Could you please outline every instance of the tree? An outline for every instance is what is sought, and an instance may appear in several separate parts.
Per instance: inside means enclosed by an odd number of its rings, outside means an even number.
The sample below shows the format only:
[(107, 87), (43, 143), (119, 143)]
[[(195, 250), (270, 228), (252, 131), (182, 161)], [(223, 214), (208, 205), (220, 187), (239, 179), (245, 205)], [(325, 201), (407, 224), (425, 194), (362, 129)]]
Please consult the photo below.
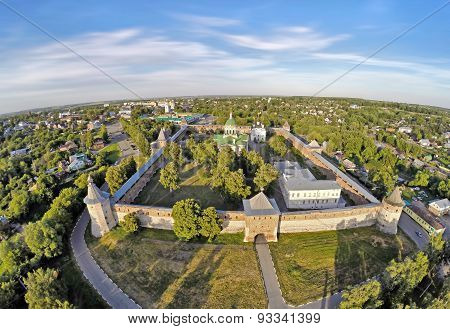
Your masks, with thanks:
[(433, 268), (441, 262), (444, 256), (445, 247), (446, 243), (444, 239), (443, 238), (443, 232), (442, 232), (438, 234), (431, 234), (429, 242), (426, 251), (430, 264), (430, 268)]
[(184, 199), (186, 200), (181, 200), (175, 203), (172, 210), (172, 216), (174, 220), (173, 229), (178, 238), (186, 241), (190, 240), (198, 235), (198, 227), (200, 218), (202, 214), (200, 205), (193, 199)]
[(281, 136), (274, 136), (269, 139), (269, 143), (268, 144), (271, 149), (276, 153), (281, 156), (284, 157), (288, 151), (288, 147), (286, 146), (285, 139)]
[(92, 147), (93, 143), (93, 136), (91, 132), (92, 131), (88, 131), (85, 135), (84, 138), (84, 142), (86, 149), (90, 149)]
[(390, 304), (390, 308), (400, 308), (407, 304), (411, 297), (411, 294), (413, 290), (423, 279), (428, 273), (429, 265), (429, 260), (425, 253), (419, 251), (414, 258), (407, 257), (404, 261), (399, 262), (392, 260), (385, 271), (383, 279), (387, 292), (387, 299)]
[(180, 167), (184, 164), (184, 160), (181, 147), (176, 143), (170, 141), (164, 149), (163, 153), (164, 157), (168, 159), (169, 161), (173, 162), (179, 167)]
[(207, 238), (209, 242), (213, 241), (217, 235), (219, 235), (222, 229), (221, 224), (222, 226), (222, 220), (218, 217), (216, 209), (214, 207), (210, 207), (203, 210), (202, 215), (199, 219), (199, 232), (202, 236)]
[(137, 213), (130, 213), (126, 215), (125, 215), (123, 219), (120, 222), (119, 220), (119, 225), (128, 233), (133, 233), (139, 230), (139, 220), (136, 214)]
[(67, 299), (67, 293), (66, 289), (60, 281), (58, 281), (58, 272), (52, 269), (46, 269), (38, 268), (37, 270), (28, 273), (28, 277), (24, 279), (24, 283), (27, 288), (27, 291), (25, 295), (25, 299), (30, 309), (49, 309), (62, 308), (67, 308), (66, 297)]
[(53, 226), (49, 220), (40, 220), (36, 222), (28, 224), (25, 228), (25, 241), (30, 250), (36, 255), (40, 256), (44, 256), (50, 258), (60, 255), (62, 252), (63, 245), (62, 244), (62, 236), (58, 232)]
[(13, 220), (23, 220), (24, 216), (28, 214), (31, 202), (31, 198), (29, 192), (22, 190), (13, 193), (13, 197), (9, 204), (7, 212), (9, 217)]
[(7, 240), (3, 240), (0, 244), (0, 265), (1, 263), (0, 272), (0, 276), (13, 277), (20, 274), (32, 262), (32, 256), (31, 252), (25, 242), (22, 234), (16, 234)]
[(136, 171), (136, 167), (137, 167), (134, 157), (130, 156), (126, 158), (125, 158), (119, 166), (122, 171), (124, 172), (127, 179), (131, 177)]
[(106, 142), (108, 142), (108, 135), (106, 126), (103, 123), (99, 131), (99, 137), (103, 139)]
[(163, 187), (170, 190), (170, 192), (171, 192), (178, 189), (180, 180), (175, 162), (169, 162), (162, 170), (161, 169), (159, 182), (161, 183)]
[(342, 297), (343, 299), (339, 306), (340, 309), (368, 309), (379, 308), (384, 302), (380, 300), (380, 296), (382, 292), (382, 288), (380, 282), (376, 280), (371, 280), (371, 281), (356, 287), (348, 291), (343, 292)]
[(15, 288), (16, 285), (15, 282), (11, 280), (12, 281), (0, 282), (0, 309), (13, 308), (16, 297)]
[(258, 189), (262, 191), (263, 190), (267, 188), (270, 184), (278, 178), (279, 173), (275, 167), (273, 165), (264, 163), (264, 164), (260, 166), (256, 173), (256, 175), (254, 179), (254, 182)]
[(410, 186), (418, 186), (427, 187), (429, 183), (429, 180), (430, 176), (427, 171), (418, 171), (415, 175), (414, 179), (407, 184)]
[(115, 166), (108, 168), (105, 179), (108, 185), (111, 192), (111, 193), (115, 193), (124, 183), (127, 179), (126, 174), (122, 168), (118, 166)]
[(225, 191), (230, 197), (235, 199), (244, 198), (248, 197), (251, 193), (250, 186), (245, 185), (245, 177), (243, 173), (242, 169), (235, 171), (231, 171), (226, 175), (225, 180)]

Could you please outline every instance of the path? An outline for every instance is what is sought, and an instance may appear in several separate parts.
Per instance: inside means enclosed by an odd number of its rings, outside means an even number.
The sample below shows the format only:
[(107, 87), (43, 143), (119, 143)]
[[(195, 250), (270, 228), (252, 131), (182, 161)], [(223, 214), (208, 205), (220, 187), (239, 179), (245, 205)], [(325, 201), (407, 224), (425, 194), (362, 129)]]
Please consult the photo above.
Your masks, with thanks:
[(281, 290), (276, 272), (273, 261), (267, 241), (263, 235), (258, 235), (255, 240), (255, 245), (262, 273), (268, 301), (268, 308), (273, 309), (336, 309), (342, 299), (341, 292), (297, 307), (287, 304), (282, 296)]
[[(398, 225), (401, 229), (411, 240), (415, 242), (415, 243), (419, 249), (424, 250), (426, 247), (429, 241), (428, 233), (408, 215), (404, 212), (402, 212), (400, 218)], [(422, 236), (418, 236), (416, 232), (420, 232)]]
[(87, 209), (85, 209), (79, 218), (70, 237), (70, 241), (72, 250), (77, 263), (83, 274), (93, 287), (112, 308), (119, 309), (137, 309), (142, 308), (130, 298), (114, 283), (98, 265), (92, 256), (88, 248), (84, 238), (85, 232), (90, 219)]

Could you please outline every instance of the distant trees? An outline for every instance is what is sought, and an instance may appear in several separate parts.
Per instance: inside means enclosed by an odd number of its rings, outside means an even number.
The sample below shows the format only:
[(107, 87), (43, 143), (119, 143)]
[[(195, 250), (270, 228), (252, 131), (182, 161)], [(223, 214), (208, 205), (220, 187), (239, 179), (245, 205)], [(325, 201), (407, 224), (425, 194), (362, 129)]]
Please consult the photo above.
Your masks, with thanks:
[(184, 199), (186, 200), (181, 200), (175, 203), (172, 210), (172, 216), (174, 219), (174, 232), (179, 239), (187, 241), (200, 236), (207, 238), (210, 243), (222, 230), (222, 220), (218, 217), (216, 209), (214, 207), (210, 207), (203, 210), (202, 209), (198, 202), (193, 199)]
[(122, 119), (121, 118), (120, 122), (122, 126), (125, 131), (130, 137), (139, 149), (142, 154), (147, 157), (151, 156), (151, 144), (144, 133), (139, 127), (138, 125), (132, 123)]
[(125, 215), (123, 219), (119, 222), (119, 226), (123, 228), (127, 233), (133, 233), (139, 230), (139, 220), (136, 214), (137, 213), (130, 213), (126, 215)]
[(102, 124), (99, 131), (99, 134), (98, 134), (100, 138), (101, 138), (106, 142), (108, 142), (108, 135), (106, 126), (103, 124)]
[(52, 269), (46, 269), (38, 268), (36, 271), (28, 273), (28, 277), (24, 279), (24, 283), (27, 287), (27, 291), (25, 295), (25, 299), (30, 309), (45, 309), (68, 308), (72, 308), (74, 307), (67, 302), (67, 292), (65, 287), (58, 279), (58, 272)]
[(180, 180), (175, 162), (172, 161), (167, 164), (160, 172), (160, 177), (159, 181), (162, 185), (164, 188), (169, 189), (171, 193), (172, 192), (178, 189)]
[(84, 142), (86, 149), (90, 150), (89, 149), (93, 146), (93, 139), (94, 139), (91, 131), (88, 131), (84, 136)]
[(417, 171), (413, 180), (412, 180), (407, 184), (410, 186), (417, 186), (426, 187), (430, 184), (429, 183), (430, 176), (427, 171)]

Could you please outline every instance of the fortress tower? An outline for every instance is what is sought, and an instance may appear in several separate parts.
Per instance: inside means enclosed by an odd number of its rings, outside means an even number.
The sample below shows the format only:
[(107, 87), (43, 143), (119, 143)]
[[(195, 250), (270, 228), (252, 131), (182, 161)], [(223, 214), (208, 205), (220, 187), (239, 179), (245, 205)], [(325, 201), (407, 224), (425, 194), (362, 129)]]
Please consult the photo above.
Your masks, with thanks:
[(380, 209), (379, 216), (377, 220), (377, 226), (379, 230), (385, 233), (392, 234), (397, 234), (397, 225), (403, 208), (405, 204), (401, 197), (401, 192), (398, 185), (391, 194), (387, 197), (383, 199), (382, 204), (382, 208)]
[(88, 206), (87, 207), (91, 220), (91, 232), (94, 237), (100, 237), (111, 230), (117, 223), (113, 215), (110, 200), (109, 194), (100, 190), (95, 184), (91, 176), (89, 176), (88, 181), (88, 191), (87, 195), (84, 199), (84, 203)]

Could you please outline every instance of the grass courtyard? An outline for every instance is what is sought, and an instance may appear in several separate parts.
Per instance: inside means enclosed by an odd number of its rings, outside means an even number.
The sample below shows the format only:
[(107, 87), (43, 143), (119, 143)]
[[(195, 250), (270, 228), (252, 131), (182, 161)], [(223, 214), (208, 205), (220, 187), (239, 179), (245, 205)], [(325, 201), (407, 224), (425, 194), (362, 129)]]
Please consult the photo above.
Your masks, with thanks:
[(153, 176), (149, 182), (137, 197), (134, 202), (136, 204), (165, 207), (172, 207), (175, 202), (188, 198), (193, 198), (199, 201), (203, 208), (213, 206), (221, 210), (240, 210), (241, 204), (228, 203), (223, 196), (208, 186), (208, 179), (202, 175), (203, 169), (199, 166), (195, 166), (194, 163), (187, 163), (180, 172), (180, 188), (172, 192), (162, 186), (159, 182), (160, 173), (159, 171)]
[(390, 236), (382, 233), (373, 227), (346, 230), (281, 234), (277, 243), (271, 243), (270, 247), (283, 295), (287, 302), (294, 305), (298, 305), (324, 297), (348, 286), (359, 283), (382, 272), (390, 260), (398, 257), (402, 258), (416, 249), (413, 243), (401, 231), (395, 236)]
[(267, 303), (263, 283), (257, 261), (257, 257), (252, 244), (243, 244), (243, 234), (227, 234), (219, 236), (214, 244), (203, 243), (179, 242), (172, 231), (144, 229), (135, 234), (127, 234), (119, 227), (98, 240), (88, 237), (87, 241), (93, 256), (113, 281), (144, 308), (265, 308)]
[(121, 155), (121, 151), (119, 146), (118, 143), (114, 143), (104, 147), (101, 151), (100, 149), (100, 153), (105, 153), (107, 162), (111, 164), (115, 163), (120, 157)]

